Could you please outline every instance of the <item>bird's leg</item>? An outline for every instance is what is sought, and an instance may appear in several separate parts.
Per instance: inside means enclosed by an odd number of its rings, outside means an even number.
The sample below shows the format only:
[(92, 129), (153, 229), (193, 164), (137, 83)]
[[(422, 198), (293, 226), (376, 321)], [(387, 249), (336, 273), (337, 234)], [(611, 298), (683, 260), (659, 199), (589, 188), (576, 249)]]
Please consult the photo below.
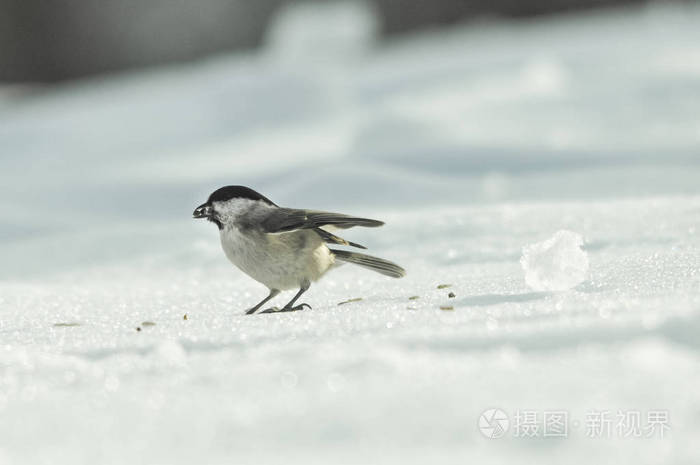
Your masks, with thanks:
[(301, 285), (299, 292), (294, 296), (290, 302), (285, 305), (282, 309), (273, 308), (267, 309), (259, 313), (267, 313), (286, 312), (302, 310), (306, 307), (312, 309), (310, 305), (305, 303), (295, 306), (294, 304), (302, 294), (308, 290), (310, 286), (310, 281), (304, 281)]
[(250, 309), (246, 311), (246, 315), (250, 315), (254, 313), (262, 306), (271, 299), (273, 298), (280, 293), (280, 291), (276, 289), (270, 289), (270, 291), (269, 295), (256, 305)]

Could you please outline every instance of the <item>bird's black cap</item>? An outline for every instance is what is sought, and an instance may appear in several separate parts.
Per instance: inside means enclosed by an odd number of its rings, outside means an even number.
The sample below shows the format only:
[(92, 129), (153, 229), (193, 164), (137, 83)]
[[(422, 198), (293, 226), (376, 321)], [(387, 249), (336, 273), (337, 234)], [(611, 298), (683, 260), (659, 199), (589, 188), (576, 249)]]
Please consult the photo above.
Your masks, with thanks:
[(236, 198), (250, 199), (251, 200), (262, 201), (270, 205), (276, 206), (276, 204), (266, 197), (250, 188), (243, 186), (233, 185), (235, 186), (226, 186), (218, 189), (209, 196), (207, 203), (211, 205), (213, 202), (224, 201)]

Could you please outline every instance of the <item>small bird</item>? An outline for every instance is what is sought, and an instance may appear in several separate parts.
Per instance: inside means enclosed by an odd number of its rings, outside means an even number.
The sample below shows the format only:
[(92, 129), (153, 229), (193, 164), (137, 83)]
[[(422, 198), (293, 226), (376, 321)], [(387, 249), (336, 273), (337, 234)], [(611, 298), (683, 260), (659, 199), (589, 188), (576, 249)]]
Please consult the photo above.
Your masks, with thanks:
[(405, 274), (405, 270), (392, 262), (360, 253), (329, 248), (326, 243), (365, 249), (362, 245), (347, 241), (333, 234), (335, 229), (347, 229), (355, 226), (376, 227), (384, 225), (381, 221), (328, 212), (280, 207), (265, 196), (247, 187), (241, 186), (225, 186), (212, 193), (206, 202), (193, 211), (193, 218), (205, 218), (217, 225), (223, 250), (230, 261), (249, 276), (268, 287), (269, 295), (256, 305), (245, 312), (249, 315), (254, 313), (283, 290), (299, 289), (298, 293), (281, 309), (274, 306), (259, 313), (290, 312), (312, 307), (306, 303), (294, 305), (302, 294), (308, 290), (312, 282), (316, 281), (328, 271), (344, 262), (355, 264), (394, 278), (402, 278)]

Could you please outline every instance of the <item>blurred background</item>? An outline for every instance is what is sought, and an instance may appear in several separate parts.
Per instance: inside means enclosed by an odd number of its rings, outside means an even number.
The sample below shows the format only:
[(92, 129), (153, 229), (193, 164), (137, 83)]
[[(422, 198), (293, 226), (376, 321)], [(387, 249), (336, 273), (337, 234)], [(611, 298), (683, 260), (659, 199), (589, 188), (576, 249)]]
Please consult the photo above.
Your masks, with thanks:
[[(97, 3), (89, 0), (70, 0), (55, 2), (0, 0), (0, 80), (16, 82), (52, 82), (125, 69), (191, 60), (216, 53), (257, 48), (261, 46), (276, 15), (298, 0), (203, 0), (196, 2), (161, 0), (108, 0)], [(407, 32), (452, 24), (476, 18), (491, 17), (528, 17), (578, 9), (595, 8), (628, 3), (642, 3), (643, 0), (441, 0), (428, 2), (393, 0), (364, 0), (365, 7), (376, 15), (378, 34), (384, 38)], [(328, 1), (310, 0), (310, 8), (314, 2), (322, 9)]]
[[(221, 185), (245, 183), (282, 204), (331, 209), (406, 209), (420, 206), (697, 193), (700, 134), (700, 14), (697, 2), (662, 2), (597, 0), (459, 1), (410, 2), (393, 0), (356, 1), (124, 0), (51, 2), (0, 0), (0, 239), (4, 265), (0, 276), (31, 274), (136, 255), (160, 247), (158, 225), (174, 232), (172, 238), (189, 236), (191, 208)], [(107, 250), (102, 245), (108, 236), (113, 243)]]

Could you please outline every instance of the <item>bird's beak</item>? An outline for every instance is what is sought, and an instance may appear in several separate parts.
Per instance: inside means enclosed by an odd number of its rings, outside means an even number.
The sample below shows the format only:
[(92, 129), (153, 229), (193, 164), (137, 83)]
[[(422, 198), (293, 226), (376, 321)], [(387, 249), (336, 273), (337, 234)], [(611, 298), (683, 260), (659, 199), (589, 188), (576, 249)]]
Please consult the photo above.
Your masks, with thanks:
[(205, 203), (196, 208), (193, 213), (193, 218), (207, 218), (211, 217), (213, 211), (211, 205)]

